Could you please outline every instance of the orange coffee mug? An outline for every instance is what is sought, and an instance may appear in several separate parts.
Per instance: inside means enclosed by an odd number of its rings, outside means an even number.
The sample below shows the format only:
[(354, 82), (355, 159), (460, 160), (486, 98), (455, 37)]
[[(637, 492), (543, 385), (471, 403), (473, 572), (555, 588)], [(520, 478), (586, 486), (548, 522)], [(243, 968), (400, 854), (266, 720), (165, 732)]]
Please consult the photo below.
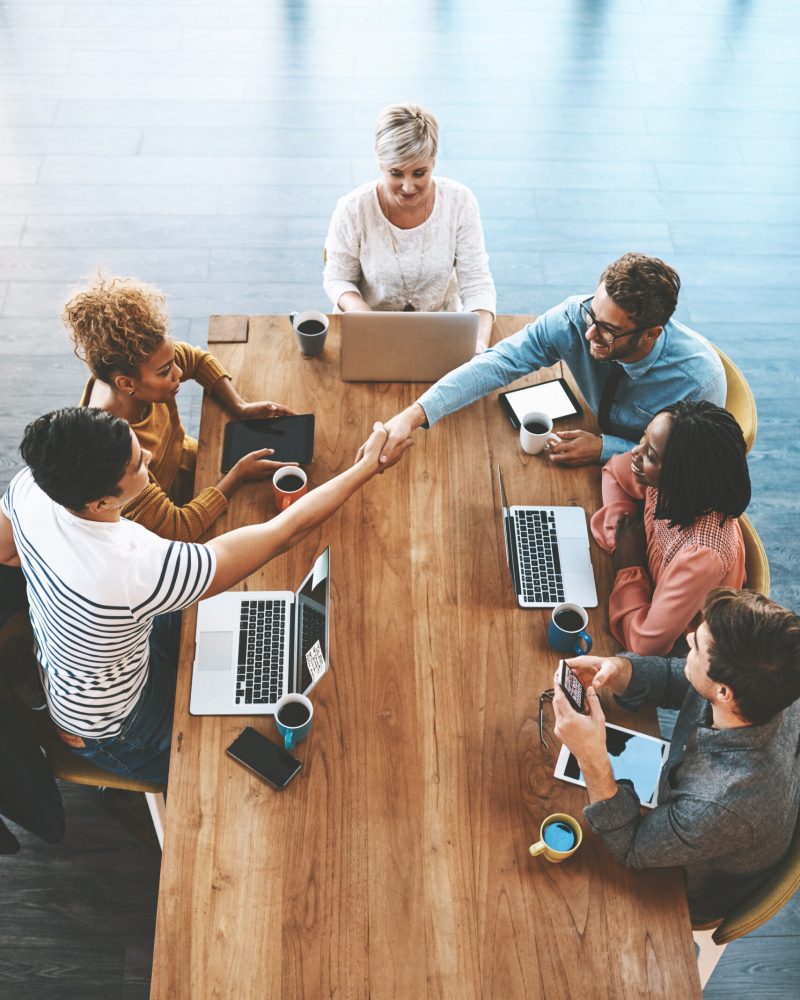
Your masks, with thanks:
[(272, 484), (276, 509), (280, 512), (284, 510), (298, 499), (308, 492), (307, 476), (301, 468), (296, 466), (288, 466), (277, 470), (273, 475)]

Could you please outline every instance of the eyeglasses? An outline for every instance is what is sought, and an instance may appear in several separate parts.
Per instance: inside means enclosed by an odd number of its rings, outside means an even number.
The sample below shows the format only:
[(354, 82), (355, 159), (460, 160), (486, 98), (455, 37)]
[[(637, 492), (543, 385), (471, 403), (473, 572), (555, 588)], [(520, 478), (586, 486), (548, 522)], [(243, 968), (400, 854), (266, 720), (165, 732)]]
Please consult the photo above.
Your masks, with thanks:
[(588, 303), (592, 302), (592, 298), (588, 298), (579, 304), (581, 316), (586, 324), (587, 331), (592, 326), (594, 326), (602, 343), (607, 346), (612, 346), (616, 340), (635, 335), (643, 332), (649, 327), (636, 327), (632, 330), (621, 333), (616, 332), (603, 322), (598, 320), (592, 310)]
[(547, 689), (540, 694), (539, 699), (539, 708), (538, 712), (539, 730), (540, 742), (545, 749), (549, 749), (548, 744), (544, 736), (544, 722), (543, 718), (544, 702), (553, 702), (554, 693), (554, 689)]

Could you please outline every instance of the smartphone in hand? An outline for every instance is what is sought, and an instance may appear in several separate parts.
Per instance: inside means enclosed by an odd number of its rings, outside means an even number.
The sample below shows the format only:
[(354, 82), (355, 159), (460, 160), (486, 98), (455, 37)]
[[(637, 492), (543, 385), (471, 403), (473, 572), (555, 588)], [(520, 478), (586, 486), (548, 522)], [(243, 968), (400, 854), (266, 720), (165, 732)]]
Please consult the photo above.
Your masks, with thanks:
[(558, 682), (566, 697), (573, 709), (580, 713), (585, 714), (586, 710), (586, 690), (576, 675), (567, 664), (565, 660), (561, 659), (559, 666)]

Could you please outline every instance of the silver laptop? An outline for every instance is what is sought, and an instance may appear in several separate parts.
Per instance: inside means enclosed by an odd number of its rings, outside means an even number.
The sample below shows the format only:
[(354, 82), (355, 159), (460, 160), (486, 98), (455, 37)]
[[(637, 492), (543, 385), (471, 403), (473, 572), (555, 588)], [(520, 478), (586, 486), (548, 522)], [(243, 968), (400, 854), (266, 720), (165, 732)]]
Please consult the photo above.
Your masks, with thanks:
[(475, 312), (349, 312), (343, 314), (341, 326), (341, 378), (345, 381), (432, 382), (474, 357), (477, 342), (479, 318)]
[(198, 606), (195, 653), (190, 700), (190, 713), (194, 715), (244, 715), (273, 714), (278, 700), (286, 693), (308, 694), (328, 670), (329, 630), (329, 551), (327, 547), (296, 592), (227, 592), (200, 602)]
[(590, 554), (586, 515), (581, 507), (508, 506), (501, 469), (498, 464), (498, 478), (502, 509), (503, 529), (507, 559), (518, 604), (523, 607), (553, 607), (565, 600), (585, 607), (596, 607), (598, 602)]

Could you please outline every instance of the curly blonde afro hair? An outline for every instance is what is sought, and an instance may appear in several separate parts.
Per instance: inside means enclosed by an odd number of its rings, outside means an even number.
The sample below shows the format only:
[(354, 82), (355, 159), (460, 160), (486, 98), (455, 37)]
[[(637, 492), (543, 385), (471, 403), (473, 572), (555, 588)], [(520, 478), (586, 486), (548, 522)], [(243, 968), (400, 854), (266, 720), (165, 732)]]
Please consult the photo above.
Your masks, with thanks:
[(168, 320), (165, 309), (165, 296), (158, 290), (132, 278), (108, 277), (99, 274), (87, 287), (73, 295), (65, 305), (61, 317), (69, 332), (74, 345), (75, 354), (85, 362), (95, 377), (110, 385), (117, 373), (136, 377), (141, 366), (162, 344), (168, 332)]

